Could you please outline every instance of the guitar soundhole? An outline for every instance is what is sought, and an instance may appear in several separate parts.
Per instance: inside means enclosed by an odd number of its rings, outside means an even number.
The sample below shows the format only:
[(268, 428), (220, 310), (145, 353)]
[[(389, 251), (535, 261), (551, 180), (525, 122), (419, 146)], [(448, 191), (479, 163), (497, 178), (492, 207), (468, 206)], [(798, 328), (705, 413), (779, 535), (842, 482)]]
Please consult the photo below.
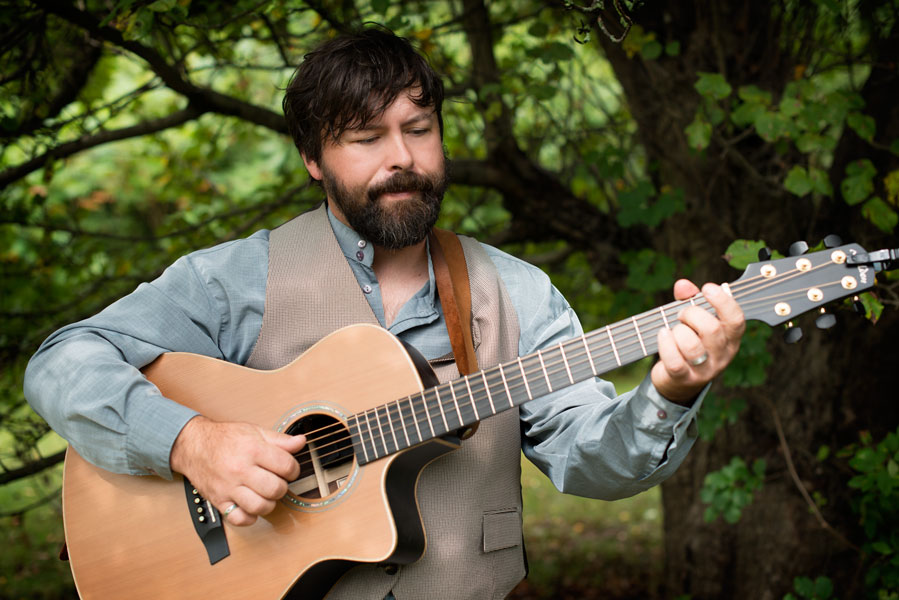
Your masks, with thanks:
[(285, 432), (292, 435), (305, 434), (308, 443), (295, 457), (300, 466), (300, 477), (289, 485), (289, 491), (301, 500), (315, 501), (326, 498), (338, 492), (352, 473), (354, 453), (352, 442), (349, 432), (343, 422), (327, 414), (311, 414), (296, 421)]

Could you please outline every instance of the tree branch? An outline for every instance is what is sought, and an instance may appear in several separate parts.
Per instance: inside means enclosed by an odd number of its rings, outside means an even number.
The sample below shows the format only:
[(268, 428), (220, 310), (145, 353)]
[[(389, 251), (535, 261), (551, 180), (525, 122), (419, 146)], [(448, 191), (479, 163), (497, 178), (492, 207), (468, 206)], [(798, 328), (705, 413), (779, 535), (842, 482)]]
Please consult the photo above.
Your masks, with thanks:
[(138, 137), (173, 127), (194, 119), (201, 115), (205, 111), (189, 106), (181, 110), (162, 118), (145, 121), (136, 125), (115, 130), (103, 131), (94, 135), (80, 138), (57, 146), (42, 154), (24, 163), (0, 172), (0, 189), (43, 167), (51, 160), (67, 157), (87, 149), (111, 142)]
[(46, 11), (56, 15), (86, 30), (94, 39), (107, 42), (129, 51), (144, 60), (169, 88), (187, 97), (190, 103), (203, 111), (235, 116), (252, 123), (263, 126), (280, 133), (287, 133), (286, 123), (282, 115), (266, 108), (258, 106), (195, 84), (188, 79), (179, 69), (171, 65), (154, 49), (132, 40), (126, 40), (118, 30), (109, 26), (102, 26), (94, 16), (78, 9), (68, 3), (60, 3), (50, 0), (35, 0), (37, 4)]
[(4, 485), (13, 481), (38, 473), (63, 461), (67, 450), (63, 450), (52, 455), (27, 464), (17, 469), (10, 470), (0, 474), (0, 486)]

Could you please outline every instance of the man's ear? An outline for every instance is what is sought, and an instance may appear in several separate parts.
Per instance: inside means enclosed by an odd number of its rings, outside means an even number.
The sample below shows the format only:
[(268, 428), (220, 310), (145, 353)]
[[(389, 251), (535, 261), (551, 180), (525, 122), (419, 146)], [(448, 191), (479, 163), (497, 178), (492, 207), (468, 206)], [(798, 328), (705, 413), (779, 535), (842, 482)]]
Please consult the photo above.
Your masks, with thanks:
[(310, 160), (305, 155), (301, 155), (305, 166), (313, 179), (321, 181), (322, 177), (322, 173), (317, 161)]

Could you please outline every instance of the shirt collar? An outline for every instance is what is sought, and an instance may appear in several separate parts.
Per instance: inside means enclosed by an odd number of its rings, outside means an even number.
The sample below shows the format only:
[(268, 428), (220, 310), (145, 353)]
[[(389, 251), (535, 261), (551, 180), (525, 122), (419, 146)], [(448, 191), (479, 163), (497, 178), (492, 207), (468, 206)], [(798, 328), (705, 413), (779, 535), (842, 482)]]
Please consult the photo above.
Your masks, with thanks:
[[(374, 248), (370, 241), (361, 236), (354, 230), (339, 220), (331, 210), (329, 204), (326, 202), (329, 221), (342, 252), (350, 263), (362, 265), (370, 270), (373, 264)], [(428, 259), (428, 266), (429, 278), (425, 295), (425, 301), (433, 307), (436, 300), (436, 282), (430, 253), (429, 240), (426, 239), (426, 251)], [(420, 291), (412, 299), (420, 298)]]

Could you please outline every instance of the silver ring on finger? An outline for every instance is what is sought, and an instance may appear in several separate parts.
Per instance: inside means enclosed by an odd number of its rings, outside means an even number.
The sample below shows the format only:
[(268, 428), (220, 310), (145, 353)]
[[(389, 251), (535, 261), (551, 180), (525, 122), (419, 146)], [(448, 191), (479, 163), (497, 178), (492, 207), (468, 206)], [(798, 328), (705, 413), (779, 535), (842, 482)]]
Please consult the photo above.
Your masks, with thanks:
[(222, 513), (224, 517), (226, 517), (230, 514), (236, 509), (238, 508), (238, 504), (233, 503), (225, 509), (223, 513)]
[(709, 356), (707, 352), (705, 352), (700, 356), (696, 358), (688, 360), (692, 366), (699, 366), (703, 364), (708, 360)]

